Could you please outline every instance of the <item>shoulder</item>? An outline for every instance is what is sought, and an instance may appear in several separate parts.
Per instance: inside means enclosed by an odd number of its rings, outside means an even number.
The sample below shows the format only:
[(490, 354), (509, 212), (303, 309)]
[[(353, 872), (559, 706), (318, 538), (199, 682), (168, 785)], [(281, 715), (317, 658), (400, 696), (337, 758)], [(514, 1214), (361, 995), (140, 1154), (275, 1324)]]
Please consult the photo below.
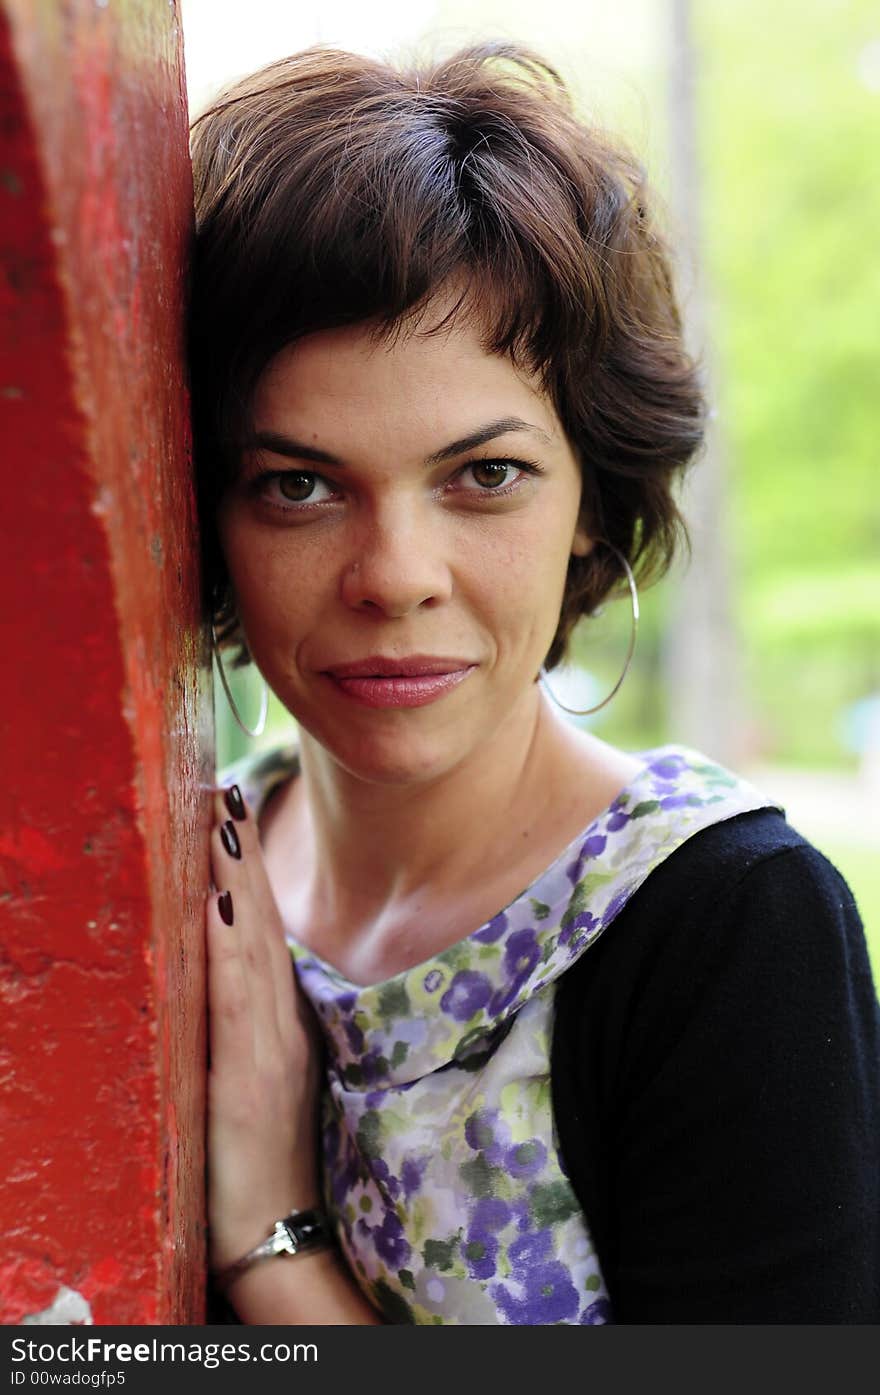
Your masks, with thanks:
[(752, 928), (779, 945), (803, 940), (810, 929), (859, 921), (853, 894), (841, 874), (821, 852), (790, 825), (780, 810), (765, 808), (745, 812), (701, 830), (686, 840), (651, 873), (608, 930), (606, 952), (638, 940), (646, 949), (653, 943), (692, 954), (700, 947), (705, 952), (712, 949), (705, 941), (728, 930), (742, 938)]
[(834, 866), (773, 809), (744, 813), (695, 833), (653, 871), (593, 946), (562, 976), (557, 990), (551, 1073), (554, 1113), (567, 1170), (592, 1228), (618, 1321), (875, 1321), (880, 1299), (877, 1144), (880, 1133), (880, 1016), (861, 922), (849, 887)]
[(772, 808), (744, 813), (695, 833), (653, 871), (598, 940), (560, 979), (556, 1013), (568, 1038), (579, 1037), (578, 1054), (600, 1035), (620, 1053), (630, 1047), (637, 1057), (688, 1037), (707, 1046), (710, 1034), (723, 1049), (747, 1020), (754, 1040), (760, 1024), (768, 1032), (804, 1030), (811, 1040), (822, 1027), (844, 1019), (877, 1042), (877, 1002), (861, 919), (850, 888), (831, 862)]
[(788, 823), (783, 811), (775, 807), (765, 807), (747, 811), (704, 828), (682, 843), (653, 874), (654, 890), (662, 884), (690, 883), (694, 878), (720, 878), (721, 886), (730, 887), (749, 877), (754, 870), (775, 859), (791, 854), (798, 865), (811, 866), (817, 876), (839, 879), (839, 875), (825, 856)]

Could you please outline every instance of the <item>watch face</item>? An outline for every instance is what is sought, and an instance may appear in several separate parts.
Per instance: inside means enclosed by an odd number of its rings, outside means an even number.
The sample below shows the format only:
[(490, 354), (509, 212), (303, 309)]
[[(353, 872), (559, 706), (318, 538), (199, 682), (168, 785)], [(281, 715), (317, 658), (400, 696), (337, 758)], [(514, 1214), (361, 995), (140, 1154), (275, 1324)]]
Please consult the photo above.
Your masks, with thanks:
[(308, 1211), (293, 1214), (285, 1219), (283, 1224), (293, 1244), (297, 1248), (320, 1242), (324, 1237), (324, 1229), (320, 1213), (313, 1211)]

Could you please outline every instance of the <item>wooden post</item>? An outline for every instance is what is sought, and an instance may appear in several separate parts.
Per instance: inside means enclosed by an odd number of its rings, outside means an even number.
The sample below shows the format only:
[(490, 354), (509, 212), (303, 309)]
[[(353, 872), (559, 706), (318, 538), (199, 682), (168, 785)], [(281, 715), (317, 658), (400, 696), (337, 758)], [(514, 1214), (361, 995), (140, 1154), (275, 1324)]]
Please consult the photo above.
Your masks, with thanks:
[(204, 898), (207, 880), (208, 797), (199, 787), (211, 778), (210, 670), (199, 610), (196, 523), (190, 465), (183, 318), (191, 202), (180, 14), (173, 0), (8, 0), (0, 6), (0, 422), (3, 512), (0, 582), (4, 666), (0, 800), (0, 1319), (4, 1323), (198, 1323), (203, 1318)]

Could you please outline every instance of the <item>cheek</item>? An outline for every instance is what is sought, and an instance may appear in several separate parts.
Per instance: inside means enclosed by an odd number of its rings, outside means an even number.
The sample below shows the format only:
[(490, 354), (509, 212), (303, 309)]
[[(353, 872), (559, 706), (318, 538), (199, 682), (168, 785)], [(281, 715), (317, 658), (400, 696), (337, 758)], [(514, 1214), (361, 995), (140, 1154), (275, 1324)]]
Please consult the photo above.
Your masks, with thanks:
[(517, 652), (524, 646), (541, 650), (541, 659), (558, 625), (568, 568), (570, 526), (560, 521), (557, 527), (540, 526), (512, 529), (503, 540), (497, 532), (481, 546), (472, 548), (468, 562), (469, 598), (473, 608), (499, 636), (505, 633)]
[(279, 632), (286, 632), (313, 609), (322, 574), (320, 566), (308, 565), (299, 548), (294, 554), (289, 544), (284, 545), (265, 530), (248, 527), (232, 518), (218, 529), (241, 621), (249, 634)]
[(505, 564), (508, 574), (516, 577), (525, 588), (524, 594), (548, 596), (558, 590), (564, 582), (570, 555), (570, 528), (567, 519), (544, 519), (520, 531), (512, 541)]

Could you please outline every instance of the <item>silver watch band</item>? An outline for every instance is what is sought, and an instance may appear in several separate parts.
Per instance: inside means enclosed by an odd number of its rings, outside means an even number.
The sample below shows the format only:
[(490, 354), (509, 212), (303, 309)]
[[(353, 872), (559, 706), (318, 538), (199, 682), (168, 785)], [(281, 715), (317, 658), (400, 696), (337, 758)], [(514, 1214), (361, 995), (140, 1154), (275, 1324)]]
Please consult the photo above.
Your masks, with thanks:
[(318, 1208), (291, 1213), (282, 1219), (275, 1221), (273, 1231), (267, 1238), (236, 1261), (215, 1273), (214, 1280), (219, 1287), (225, 1289), (242, 1273), (261, 1260), (282, 1254), (287, 1254), (292, 1256), (325, 1248), (331, 1243), (331, 1235), (326, 1216)]

